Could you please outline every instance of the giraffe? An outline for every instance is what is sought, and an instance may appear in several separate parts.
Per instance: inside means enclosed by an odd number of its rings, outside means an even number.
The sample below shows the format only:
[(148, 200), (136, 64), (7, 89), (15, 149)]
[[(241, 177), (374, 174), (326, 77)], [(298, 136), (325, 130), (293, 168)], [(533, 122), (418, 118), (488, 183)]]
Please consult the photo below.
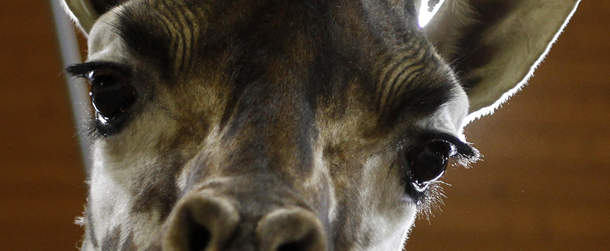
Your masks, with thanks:
[(89, 80), (91, 101), (96, 114), (89, 124), (93, 141), (93, 167), (90, 171), (88, 202), (81, 222), (86, 228), (81, 250), (240, 250), (247, 251), (326, 250), (349, 251), (402, 250), (416, 218), (438, 204), (441, 194), (440, 180), (450, 162), (468, 166), (481, 156), (464, 137), (463, 128), (474, 119), (489, 114), (524, 85), (574, 12), (580, 0), (431, 0), (65, 0), (63, 5), (88, 40), (88, 61), (66, 68), (69, 74)]

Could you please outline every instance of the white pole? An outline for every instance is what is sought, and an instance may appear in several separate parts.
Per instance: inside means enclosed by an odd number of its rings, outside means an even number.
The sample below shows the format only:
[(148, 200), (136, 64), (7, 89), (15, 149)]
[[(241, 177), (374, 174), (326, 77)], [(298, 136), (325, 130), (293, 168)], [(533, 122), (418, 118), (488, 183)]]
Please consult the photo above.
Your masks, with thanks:
[[(76, 78), (67, 77), (67, 85), (71, 102), (71, 106), (78, 135), (80, 148), (86, 175), (88, 176), (92, 163), (91, 152), (91, 144), (88, 132), (87, 124), (91, 117), (91, 109), (89, 104), (88, 89), (87, 85), (84, 80)], [(52, 7), (58, 41), (64, 68), (72, 64), (81, 63), (81, 57), (76, 34), (73, 24), (64, 11), (59, 0), (51, 0)]]

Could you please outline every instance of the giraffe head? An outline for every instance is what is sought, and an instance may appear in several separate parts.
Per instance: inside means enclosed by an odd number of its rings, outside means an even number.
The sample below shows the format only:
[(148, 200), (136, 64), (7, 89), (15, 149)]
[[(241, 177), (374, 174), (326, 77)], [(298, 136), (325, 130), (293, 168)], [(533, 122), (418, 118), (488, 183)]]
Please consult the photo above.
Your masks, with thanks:
[[(65, 0), (68, 11), (88, 38), (88, 62), (68, 67), (68, 73), (89, 79), (95, 116), (92, 121), (94, 166), (90, 172), (90, 191), (84, 219), (86, 231), (82, 250), (253, 250), (270, 251), (293, 250), (401, 250), (416, 216), (439, 200), (439, 180), (450, 160), (466, 165), (480, 157), (461, 134), (464, 126), (474, 118), (490, 112), (521, 86), (544, 55), (576, 5), (578, 1), (450, 0), (438, 8), (443, 1), (390, 0), (230, 0)], [(421, 29), (428, 19), (420, 15), (437, 12), (437, 16)]]

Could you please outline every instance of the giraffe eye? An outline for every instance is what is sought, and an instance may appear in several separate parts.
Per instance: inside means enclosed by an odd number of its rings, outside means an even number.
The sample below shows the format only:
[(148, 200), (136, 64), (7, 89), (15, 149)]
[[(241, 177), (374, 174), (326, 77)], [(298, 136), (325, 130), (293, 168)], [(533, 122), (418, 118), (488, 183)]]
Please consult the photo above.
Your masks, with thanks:
[(91, 84), (90, 95), (92, 104), (98, 114), (98, 117), (102, 116), (104, 120), (112, 119), (113, 118), (130, 107), (135, 102), (137, 95), (136, 90), (128, 82), (126, 78), (118, 74), (108, 70), (99, 70), (97, 71), (93, 71), (89, 74), (88, 78)]
[(454, 156), (457, 152), (454, 145), (445, 141), (433, 141), (422, 146), (410, 150), (406, 152), (405, 156), (410, 173), (409, 177), (415, 188), (422, 191), (426, 189), (429, 183), (437, 180), (444, 174), (450, 157)]

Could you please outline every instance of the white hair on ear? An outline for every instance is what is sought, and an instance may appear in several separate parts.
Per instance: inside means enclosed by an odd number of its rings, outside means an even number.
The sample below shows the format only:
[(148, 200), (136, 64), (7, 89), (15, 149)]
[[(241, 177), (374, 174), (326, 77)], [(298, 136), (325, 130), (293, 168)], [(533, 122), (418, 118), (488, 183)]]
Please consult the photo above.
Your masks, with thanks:
[(65, 12), (74, 23), (78, 25), (78, 20), (76, 16), (74, 14), (70, 9), (66, 1), (60, 1), (60, 5), (61, 5)]
[(425, 27), (438, 11), (442, 5), (445, 1), (446, 0), (436, 0), (437, 2), (431, 9), (429, 5), (430, 1), (428, 0), (421, 0), (421, 2), (419, 10), (418, 23), (421, 28)]
[(463, 30), (478, 22), (475, 18), (477, 14), (470, 4), (466, 1), (454, 0), (447, 0), (440, 10), (436, 14), (434, 19), (430, 21), (429, 25), (424, 28), (424, 32), (434, 41), (443, 41), (443, 43), (435, 44), (435, 48), (439, 54), (445, 58), (455, 58), (459, 52), (458, 42), (462, 40), (464, 35)]
[(99, 13), (96, 13), (92, 5), (91, 1), (87, 0), (62, 0), (61, 3), (66, 12), (75, 23), (81, 30), (86, 37), (93, 25), (99, 17)]

